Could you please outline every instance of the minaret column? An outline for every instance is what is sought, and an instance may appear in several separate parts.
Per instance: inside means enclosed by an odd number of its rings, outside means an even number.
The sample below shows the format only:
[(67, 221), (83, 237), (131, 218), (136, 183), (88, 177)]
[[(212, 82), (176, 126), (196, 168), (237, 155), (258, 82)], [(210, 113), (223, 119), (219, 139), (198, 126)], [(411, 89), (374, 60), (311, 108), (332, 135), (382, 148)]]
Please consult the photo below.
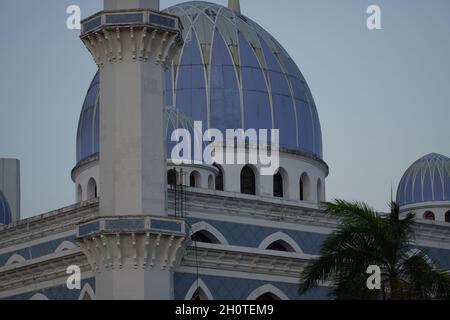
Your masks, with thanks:
[[(105, 0), (105, 8), (114, 10), (101, 12), (83, 21), (81, 38), (90, 51), (100, 70), (100, 188), (100, 214), (105, 215), (128, 215), (145, 214), (166, 216), (166, 155), (164, 142), (163, 117), (163, 88), (164, 82), (162, 68), (167, 68), (170, 64), (173, 56), (179, 49), (182, 42), (180, 20), (176, 17), (153, 10), (159, 8), (159, 1), (149, 0)], [(131, 9), (134, 4), (138, 9)]]
[(163, 126), (163, 87), (164, 83), (163, 69), (169, 67), (173, 57), (182, 46), (181, 25), (178, 17), (160, 12), (158, 0), (104, 0), (104, 10), (82, 21), (81, 39), (91, 53), (100, 70), (100, 148), (99, 175), (100, 217), (78, 227), (78, 241), (96, 274), (96, 294), (99, 299), (173, 299), (172, 271), (184, 246), (186, 239), (184, 221), (168, 217), (166, 207), (167, 195), (165, 137)]

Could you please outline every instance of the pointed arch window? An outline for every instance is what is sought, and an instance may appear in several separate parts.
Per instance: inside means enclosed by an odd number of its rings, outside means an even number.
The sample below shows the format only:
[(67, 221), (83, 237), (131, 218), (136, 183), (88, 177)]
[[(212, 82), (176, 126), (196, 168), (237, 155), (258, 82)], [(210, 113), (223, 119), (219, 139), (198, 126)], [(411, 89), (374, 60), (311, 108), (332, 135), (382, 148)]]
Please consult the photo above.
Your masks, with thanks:
[(94, 178), (91, 178), (88, 183), (87, 190), (87, 196), (88, 200), (97, 198), (98, 197), (98, 193), (97, 184)]
[(285, 197), (284, 196), (283, 178), (280, 172), (278, 172), (275, 176), (274, 174), (273, 183), (273, 193), (274, 197), (281, 198)]
[(202, 230), (195, 233), (191, 236), (191, 240), (195, 242), (203, 243), (216, 244), (220, 244), (220, 241), (211, 233), (205, 230)]
[(256, 301), (277, 301), (282, 300), (279, 297), (274, 294), (270, 292), (268, 292), (262, 295), (257, 298), (256, 297)]
[(195, 188), (201, 187), (200, 186), (200, 176), (199, 172), (195, 171), (190, 174), (190, 187)]
[(224, 176), (222, 168), (215, 164), (215, 165), (213, 166), (217, 168), (219, 172), (217, 176), (216, 175), (215, 185), (215, 189), (218, 191), (224, 191)]
[(301, 177), (299, 183), (300, 197), (300, 201), (309, 201), (310, 191), (310, 182), (309, 177), (307, 173), (304, 173)]
[(279, 240), (274, 242), (267, 247), (267, 250), (270, 250), (284, 252), (295, 252), (295, 249), (290, 245), (286, 242), (282, 240)]
[(248, 166), (246, 166), (242, 169), (241, 174), (241, 193), (243, 194), (252, 195), (256, 195), (256, 177), (254, 172), (252, 168)]
[(176, 186), (177, 184), (177, 173), (175, 169), (173, 169), (168, 171), (167, 176), (168, 185), (172, 186)]

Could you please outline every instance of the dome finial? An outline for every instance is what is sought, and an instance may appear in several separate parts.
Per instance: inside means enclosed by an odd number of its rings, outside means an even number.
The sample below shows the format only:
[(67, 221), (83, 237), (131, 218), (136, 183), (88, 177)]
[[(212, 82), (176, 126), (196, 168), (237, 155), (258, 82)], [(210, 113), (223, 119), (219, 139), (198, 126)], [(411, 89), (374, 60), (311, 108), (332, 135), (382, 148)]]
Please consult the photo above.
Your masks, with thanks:
[(229, 0), (228, 3), (228, 8), (238, 13), (241, 13), (240, 2), (239, 0)]
[(112, 10), (135, 9), (150, 9), (159, 11), (160, 9), (160, 1), (158, 0), (104, 0), (104, 9), (107, 10)]

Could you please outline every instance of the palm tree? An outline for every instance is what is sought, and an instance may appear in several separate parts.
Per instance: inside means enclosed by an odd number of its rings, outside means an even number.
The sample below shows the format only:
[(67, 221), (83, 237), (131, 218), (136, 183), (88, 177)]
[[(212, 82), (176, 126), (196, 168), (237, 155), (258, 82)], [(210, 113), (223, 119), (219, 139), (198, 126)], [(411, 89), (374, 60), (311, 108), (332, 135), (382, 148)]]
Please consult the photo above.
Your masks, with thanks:
[[(322, 244), (320, 258), (311, 262), (302, 273), (299, 294), (304, 295), (308, 290), (318, 286), (323, 282), (329, 282), (333, 284), (332, 297), (336, 299), (389, 300), (437, 299), (446, 300), (450, 299), (450, 272), (437, 269), (435, 265), (429, 258), (424, 251), (415, 249), (412, 244), (414, 236), (413, 225), (415, 215), (411, 213), (401, 220), (399, 206), (392, 202), (390, 214), (380, 214), (363, 203), (338, 200), (332, 203), (324, 203), (322, 206), (327, 213), (338, 218), (340, 222), (338, 229)], [(367, 281), (370, 276), (367, 272), (369, 266), (378, 266), (381, 271), (381, 290), (368, 290)]]

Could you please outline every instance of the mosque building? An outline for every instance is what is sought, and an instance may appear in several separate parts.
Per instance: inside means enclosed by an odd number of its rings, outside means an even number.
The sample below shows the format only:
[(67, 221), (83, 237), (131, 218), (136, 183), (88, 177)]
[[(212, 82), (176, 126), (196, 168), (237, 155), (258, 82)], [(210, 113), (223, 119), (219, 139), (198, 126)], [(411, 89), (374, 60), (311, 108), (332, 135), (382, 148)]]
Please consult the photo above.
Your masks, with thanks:
[[(297, 65), (278, 41), (259, 25), (241, 12), (239, 0), (230, 0), (228, 7), (204, 1), (184, 2), (159, 12), (159, 0), (104, 0), (104, 10), (82, 21), (81, 39), (98, 66), (81, 109), (76, 140), (76, 165), (70, 174), (74, 184), (76, 204), (27, 219), (20, 219), (20, 169), (18, 160), (0, 159), (0, 299), (69, 300), (84, 299), (272, 300), (327, 299), (330, 289), (326, 284), (301, 297), (298, 293), (300, 272), (307, 263), (319, 255), (321, 244), (338, 225), (338, 221), (324, 213), (318, 205), (326, 199), (326, 179), (330, 170), (323, 158), (321, 124), (311, 90)], [(403, 213), (415, 212), (417, 217), (415, 246), (425, 249), (442, 268), (450, 269), (450, 158), (431, 153), (414, 163), (405, 173), (398, 187), (397, 200)], [(172, 157), (174, 142), (170, 141), (174, 130), (182, 128), (194, 133), (194, 121), (201, 121), (203, 126), (224, 132), (228, 129), (279, 129), (279, 170), (272, 176), (262, 174), (260, 164), (208, 164), (201, 162), (177, 164)], [(81, 271), (81, 287), (73, 289), (67, 286), (68, 266), (78, 266)], [(264, 147), (253, 141), (235, 147), (244, 154)]]

